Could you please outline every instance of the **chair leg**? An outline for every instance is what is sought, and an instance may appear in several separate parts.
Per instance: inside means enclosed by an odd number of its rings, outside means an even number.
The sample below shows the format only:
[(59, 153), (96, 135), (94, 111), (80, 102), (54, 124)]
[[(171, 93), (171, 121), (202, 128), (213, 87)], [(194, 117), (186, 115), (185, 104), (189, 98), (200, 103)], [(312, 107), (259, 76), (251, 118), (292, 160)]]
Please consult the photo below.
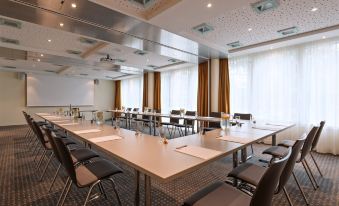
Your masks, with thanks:
[(61, 163), (59, 163), (59, 165), (55, 174), (49, 188), (48, 192), (50, 192), (54, 184), (58, 174), (61, 167)]
[(308, 170), (303, 160), (302, 163), (302, 164), (310, 181), (311, 182), (314, 189), (315, 191), (317, 188), (315, 184), (314, 184), (313, 180), (310, 175)]
[(285, 187), (283, 187), (283, 190), (286, 197), (288, 201), (290, 206), (293, 206), (293, 204), (287, 191)]
[(87, 202), (88, 202), (92, 191), (95, 185), (96, 185), (101, 182), (100, 181), (100, 180), (97, 181), (91, 185), (88, 192), (84, 203), (83, 206), (86, 206)]
[(121, 202), (121, 200), (117, 191), (115, 182), (114, 181), (112, 178), (109, 178), (110, 182), (111, 181), (114, 192), (117, 197), (118, 202), (120, 206), (122, 205)]
[(36, 170), (39, 170), (41, 164), (43, 160), (43, 159), (45, 156), (47, 152), (48, 151), (44, 150), (42, 155), (41, 156), (41, 157), (36, 167)]
[(68, 177), (65, 183), (61, 193), (59, 197), (56, 205), (59, 206), (59, 205), (61, 201), (68, 186), (70, 182), (70, 177)]
[(73, 183), (71, 179), (67, 189), (66, 190), (65, 194), (60, 204), (62, 206), (63, 206), (68, 194), (69, 194), (72, 184)]
[(321, 176), (322, 178), (323, 176), (323, 175), (314, 157), (311, 151), (310, 153), (311, 157), (314, 163), (315, 164), (318, 171)]
[(307, 167), (313, 180), (314, 180), (314, 182), (317, 188), (319, 188), (319, 185), (313, 174), (313, 173), (310, 167), (309, 166), (309, 165), (306, 159), (304, 159), (305, 163), (305, 164)]
[(99, 186), (99, 191), (100, 189), (101, 194), (103, 194), (106, 200), (108, 199), (107, 195), (101, 182), (100, 182), (98, 186)]
[(301, 193), (305, 201), (306, 205), (309, 205), (309, 203), (301, 186), (293, 170), (292, 174), (294, 178)]
[(44, 176), (51, 161), (53, 157), (53, 152), (52, 152), (49, 157), (46, 165), (40, 178), (39, 181), (43, 181), (42, 180)]

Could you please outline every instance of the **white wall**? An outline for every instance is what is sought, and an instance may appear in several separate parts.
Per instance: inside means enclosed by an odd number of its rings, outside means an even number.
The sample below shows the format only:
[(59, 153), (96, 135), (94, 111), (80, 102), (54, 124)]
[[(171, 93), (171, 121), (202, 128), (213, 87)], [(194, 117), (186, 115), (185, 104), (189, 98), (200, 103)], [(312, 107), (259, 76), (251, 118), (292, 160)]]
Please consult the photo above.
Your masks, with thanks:
[[(22, 114), (23, 110), (27, 112), (32, 114), (38, 112), (52, 112), (56, 111), (60, 107), (26, 107), (26, 85), (25, 80), (21, 80), (17, 79), (16, 73), (10, 72), (0, 72), (0, 126), (17, 125), (26, 124)], [(106, 80), (100, 80), (99, 85), (95, 85), (94, 92), (94, 106), (86, 107), (80, 107), (84, 110), (89, 109), (94, 109), (103, 110), (112, 109), (114, 100), (114, 82)], [(105, 113), (105, 118), (110, 118), (112, 114), (108, 113)], [(85, 118), (90, 118), (92, 114), (88, 114)], [(68, 108), (64, 108), (64, 110), (68, 110)]]
[(211, 62), (211, 97), (210, 101), (211, 107), (211, 112), (218, 112), (218, 98), (219, 80), (219, 59), (212, 59)]

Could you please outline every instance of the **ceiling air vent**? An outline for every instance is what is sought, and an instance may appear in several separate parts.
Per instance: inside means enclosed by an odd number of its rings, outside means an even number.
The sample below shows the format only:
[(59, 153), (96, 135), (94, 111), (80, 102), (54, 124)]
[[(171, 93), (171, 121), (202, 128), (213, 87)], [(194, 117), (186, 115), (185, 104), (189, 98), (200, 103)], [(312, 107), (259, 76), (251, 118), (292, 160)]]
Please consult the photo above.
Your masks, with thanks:
[(129, 0), (129, 1), (137, 4), (146, 8), (146, 7), (150, 6), (153, 1), (154, 3), (154, 0)]
[(154, 69), (158, 67), (159, 66), (152, 65), (148, 65), (146, 66)]
[(81, 73), (79, 75), (83, 76), (87, 76), (89, 75), (85, 73)]
[(97, 40), (95, 40), (83, 37), (80, 37), (79, 40), (81, 43), (88, 44), (93, 44), (97, 43)]
[(201, 34), (205, 34), (210, 32), (214, 30), (215, 29), (211, 26), (205, 23), (198, 25), (192, 28), (193, 30)]
[(11, 27), (21, 29), (21, 22), (13, 20), (2, 18), (0, 18), (0, 25), (8, 26)]
[(52, 73), (57, 73), (55, 71), (51, 70), (44, 70), (45, 72)]
[(252, 7), (256, 12), (260, 13), (273, 9), (277, 8), (279, 4), (278, 0), (261, 0), (261, 1), (251, 4)]
[(147, 52), (140, 50), (138, 50), (133, 53), (139, 55), (143, 56), (147, 54)]
[(226, 45), (232, 48), (237, 48), (243, 45), (238, 41), (235, 42), (233, 42)]
[(0, 37), (0, 41), (4, 43), (13, 44), (14, 44), (18, 45), (19, 43), (19, 41), (15, 39), (11, 39), (2, 37), (1, 39)]
[(69, 54), (78, 55), (79, 55), (83, 52), (80, 51), (72, 50), (70, 50), (65, 51)]
[(4, 68), (10, 69), (14, 69), (18, 67), (12, 66), (1, 66)]
[(168, 62), (175, 63), (179, 62), (179, 60), (173, 59), (168, 59)]
[(298, 32), (298, 28), (296, 27), (291, 27), (289, 28), (277, 31), (280, 35), (284, 36), (296, 34)]

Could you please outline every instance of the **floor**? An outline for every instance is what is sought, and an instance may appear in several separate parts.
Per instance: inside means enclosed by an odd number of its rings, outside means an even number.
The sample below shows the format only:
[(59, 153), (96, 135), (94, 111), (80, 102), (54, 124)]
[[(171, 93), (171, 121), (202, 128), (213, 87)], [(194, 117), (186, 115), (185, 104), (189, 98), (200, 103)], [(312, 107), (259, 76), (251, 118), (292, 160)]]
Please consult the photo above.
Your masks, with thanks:
[[(19, 126), (17, 127), (0, 127), (0, 205), (55, 205), (61, 191), (66, 174), (62, 174), (63, 178), (58, 178), (55, 185), (50, 193), (48, 191), (49, 185), (57, 166), (50, 167), (43, 181), (38, 181), (41, 171), (36, 171), (33, 162), (32, 153), (28, 150), (24, 136), (27, 130), (26, 126)], [(232, 168), (232, 163), (230, 158), (226, 158), (213, 163), (190, 174), (169, 183), (163, 184), (153, 181), (152, 184), (152, 205), (167, 206), (181, 205), (184, 199), (210, 183), (219, 180), (225, 180), (227, 174)], [(313, 189), (300, 165), (295, 168), (295, 171), (311, 204), (315, 206), (339, 206), (339, 156), (316, 154), (316, 157), (324, 174), (323, 179), (318, 175), (313, 164), (311, 166), (320, 185), (319, 189), (315, 191)], [(104, 157), (111, 160), (120, 166), (124, 171), (124, 173), (115, 177), (119, 193), (122, 199), (123, 205), (133, 205), (134, 195), (134, 171), (127, 166), (108, 157)], [(73, 186), (71, 192), (66, 200), (65, 205), (81, 205), (83, 202), (88, 189), (79, 189)], [(104, 184), (105, 188), (107, 188), (108, 200), (101, 196), (95, 200), (91, 201), (89, 205), (117, 205), (117, 202), (108, 184)], [(305, 205), (292, 177), (287, 187), (295, 206)], [(274, 196), (274, 205), (279, 206), (285, 206), (289, 205), (282, 193)], [(254, 146), (256, 155), (261, 153), (267, 146), (260, 144)], [(250, 161), (256, 161), (258, 158), (254, 158)], [(142, 194), (140, 199), (144, 200)], [(143, 186), (141, 186), (141, 195), (142, 191)]]

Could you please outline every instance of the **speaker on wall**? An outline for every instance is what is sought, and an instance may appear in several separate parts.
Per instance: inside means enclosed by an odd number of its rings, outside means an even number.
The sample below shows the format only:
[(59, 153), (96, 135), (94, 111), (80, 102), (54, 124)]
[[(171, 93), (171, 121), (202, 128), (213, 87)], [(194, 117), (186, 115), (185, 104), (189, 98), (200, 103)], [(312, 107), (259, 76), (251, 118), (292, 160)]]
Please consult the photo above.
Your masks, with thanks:
[(27, 73), (22, 72), (18, 72), (17, 75), (17, 79), (21, 80), (25, 80), (26, 74)]
[(94, 79), (94, 83), (95, 85), (99, 85), (99, 80), (98, 79)]

